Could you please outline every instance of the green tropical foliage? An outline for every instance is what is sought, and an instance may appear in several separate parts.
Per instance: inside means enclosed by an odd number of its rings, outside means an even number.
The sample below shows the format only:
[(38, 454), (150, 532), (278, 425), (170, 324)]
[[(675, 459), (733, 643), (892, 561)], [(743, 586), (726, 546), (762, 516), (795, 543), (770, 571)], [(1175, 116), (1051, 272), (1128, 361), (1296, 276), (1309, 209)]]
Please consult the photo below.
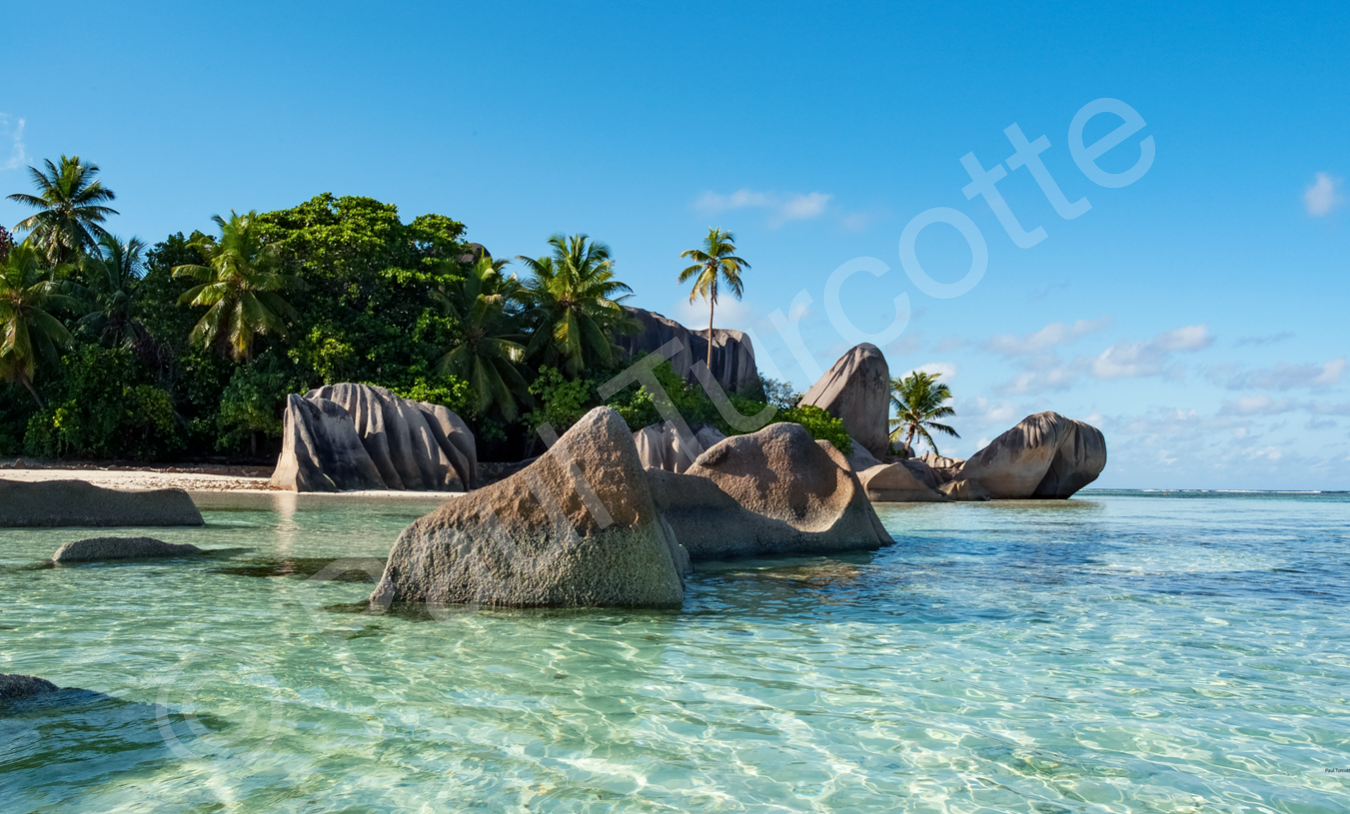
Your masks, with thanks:
[(917, 436), (927, 443), (935, 454), (940, 454), (929, 430), (960, 438), (956, 430), (935, 420), (955, 415), (955, 410), (945, 403), (953, 397), (947, 384), (936, 382), (941, 374), (916, 371), (904, 377), (891, 380), (891, 404), (897, 415), (889, 420), (892, 430), (890, 437), (893, 444), (903, 436), (903, 444), (912, 450), (912, 441)]
[(694, 264), (684, 269), (679, 276), (679, 282), (684, 283), (693, 278), (694, 284), (690, 296), (691, 304), (701, 297), (706, 300), (709, 306), (708, 346), (707, 365), (712, 368), (712, 339), (714, 311), (718, 300), (720, 283), (724, 284), (738, 300), (743, 296), (744, 288), (741, 272), (750, 268), (749, 263), (735, 255), (734, 235), (730, 232), (711, 227), (701, 249), (689, 249), (681, 253), (681, 258), (693, 260)]
[(106, 234), (102, 225), (108, 216), (119, 213), (104, 204), (113, 201), (116, 195), (96, 179), (100, 171), (97, 165), (82, 162), (79, 157), (62, 155), (58, 164), (46, 159), (44, 171), (34, 167), (28, 168), (37, 195), (18, 193), (8, 195), (9, 199), (38, 211), (19, 223), (16, 228), (30, 232), (24, 241), (34, 246), (51, 265), (74, 263), (81, 252), (94, 247), (98, 238)]
[(631, 293), (630, 287), (616, 279), (609, 246), (582, 234), (566, 237), (557, 233), (547, 241), (553, 250), (552, 256), (533, 259), (523, 256), (517, 257), (530, 271), (532, 277), (523, 284), (522, 297), (530, 305), (526, 316), (534, 332), (526, 350), (528, 356), (544, 365), (559, 367), (573, 377), (589, 369), (614, 367), (622, 353), (613, 340), (614, 333), (632, 330), (633, 324), (620, 305)]
[(80, 269), (90, 308), (87, 314), (77, 321), (77, 326), (99, 340), (131, 347), (145, 337), (144, 327), (137, 321), (140, 291), (136, 285), (143, 273), (145, 244), (135, 237), (123, 243), (111, 235), (104, 234), (99, 239), (96, 253), (87, 254), (80, 258)]
[(219, 238), (197, 233), (189, 245), (202, 255), (207, 265), (183, 264), (173, 270), (174, 276), (188, 278), (199, 282), (180, 297), (179, 302), (208, 309), (193, 329), (189, 339), (204, 346), (216, 346), (230, 353), (236, 361), (252, 361), (255, 338), (260, 334), (285, 336), (289, 322), (297, 317), (297, 311), (277, 293), (302, 285), (295, 277), (279, 272), (279, 251), (264, 241), (255, 211), (242, 216), (232, 211), (228, 221), (217, 215), (212, 218), (222, 233)]
[(39, 358), (44, 364), (55, 366), (58, 361), (58, 349), (70, 343), (73, 337), (62, 321), (50, 312), (59, 308), (76, 309), (79, 301), (66, 292), (67, 286), (55, 281), (42, 256), (31, 246), (21, 245), (11, 250), (0, 268), (0, 378), (23, 385), (40, 408), (44, 403), (34, 384), (37, 375)]
[(515, 277), (501, 274), (506, 261), (495, 261), (485, 252), (481, 252), (476, 261), (465, 270), (463, 279), (450, 286), (448, 291), (437, 291), (432, 295), (459, 324), (452, 347), (438, 362), (438, 372), (468, 382), (472, 395), (469, 406), (476, 413), (483, 413), (495, 406), (505, 420), (512, 421), (518, 417), (520, 402), (532, 402), (529, 386), (521, 370), (525, 354), (524, 337), (519, 328), (521, 288)]

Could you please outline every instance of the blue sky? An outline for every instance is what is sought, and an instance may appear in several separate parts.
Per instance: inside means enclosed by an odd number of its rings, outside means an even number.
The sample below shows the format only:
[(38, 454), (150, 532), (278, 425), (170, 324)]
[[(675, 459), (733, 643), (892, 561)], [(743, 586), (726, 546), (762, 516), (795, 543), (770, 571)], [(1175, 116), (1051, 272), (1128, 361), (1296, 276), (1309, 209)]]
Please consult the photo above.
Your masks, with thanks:
[[(710, 225), (733, 229), (751, 268), (744, 302), (722, 302), (717, 325), (752, 330), (763, 367), (804, 388), (849, 345), (826, 312), (825, 283), (841, 264), (874, 257), (890, 271), (850, 276), (839, 290), (840, 309), (861, 332), (882, 332), (901, 293), (912, 306), (908, 327), (884, 348), (894, 375), (916, 368), (943, 370), (957, 397), (959, 439), (942, 452), (964, 456), (1030, 412), (1051, 408), (1104, 429), (1112, 458), (1099, 486), (1350, 489), (1349, 242), (1345, 183), (1350, 167), (1350, 12), (1341, 4), (1003, 4), (597, 3), (385, 4), (239, 2), (229, 5), (63, 3), (60, 20), (36, 4), (7, 9), (5, 52), (11, 70), (0, 105), (0, 193), (28, 189), (22, 166), (66, 152), (97, 162), (118, 197), (114, 232), (158, 241), (171, 232), (207, 228), (212, 213), (292, 206), (320, 192), (366, 195), (397, 204), (406, 218), (433, 211), (457, 218), (498, 257), (542, 253), (549, 233), (584, 231), (611, 244), (637, 305), (706, 326), (675, 280), (681, 250), (695, 246)], [(967, 294), (942, 300), (923, 293), (902, 268), (898, 245), (908, 222), (936, 206), (968, 216), (988, 246), (986, 273)], [(1123, 173), (1140, 160), (1142, 139), (1153, 137), (1154, 161), (1138, 181), (1115, 189), (1093, 183), (1070, 156), (1070, 122), (1082, 107), (1103, 97), (1126, 102), (1146, 124), (1096, 160), (1103, 172)], [(955, 283), (971, 268), (971, 250), (955, 228), (937, 223), (919, 233), (914, 254), (934, 282)], [(1086, 197), (1092, 208), (1071, 220), (1060, 217), (1026, 167), (1008, 168), (1013, 149), (1003, 130), (1016, 123), (1030, 141), (1044, 135), (1052, 145), (1039, 156), (1069, 202)], [(1016, 246), (982, 197), (966, 198), (965, 154), (1008, 173), (996, 186), (1023, 229), (1046, 235), (1029, 249)], [(803, 292), (811, 299), (798, 324), (813, 361), (800, 365), (769, 317)], [(1088, 120), (1082, 140), (1089, 146), (1123, 123), (1109, 112)], [(12, 226), (24, 212), (3, 201), (0, 222)]]

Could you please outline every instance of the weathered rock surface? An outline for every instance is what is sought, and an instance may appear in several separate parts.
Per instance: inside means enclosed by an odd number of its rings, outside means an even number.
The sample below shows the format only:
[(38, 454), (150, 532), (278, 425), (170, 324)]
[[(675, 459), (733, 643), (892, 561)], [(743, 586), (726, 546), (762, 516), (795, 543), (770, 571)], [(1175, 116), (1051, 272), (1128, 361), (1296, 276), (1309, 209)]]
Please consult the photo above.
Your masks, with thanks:
[(276, 486), (297, 491), (403, 490), (464, 492), (477, 478), (476, 444), (465, 422), (445, 407), (400, 398), (382, 387), (342, 383), (312, 390), (303, 397), (293, 395), (288, 398), (282, 451), (271, 482)]
[(50, 560), (56, 563), (65, 563), (128, 559), (174, 557), (200, 554), (202, 549), (190, 544), (172, 544), (145, 537), (126, 538), (118, 537), (99, 537), (70, 542), (59, 547)]
[[(707, 359), (708, 345), (706, 331), (696, 332), (660, 314), (636, 308), (624, 306), (627, 314), (638, 322), (638, 333), (616, 337), (617, 344), (632, 356), (655, 352), (673, 339), (679, 342), (679, 351), (668, 360), (677, 374), (692, 382), (698, 382), (692, 368), (696, 362)], [(711, 372), (723, 388), (729, 392), (735, 392), (758, 379), (753, 346), (748, 336), (739, 331), (714, 328)]]
[(910, 461), (903, 461), (889, 464), (878, 464), (859, 473), (859, 479), (868, 498), (875, 502), (942, 502), (949, 499), (937, 490), (936, 486), (916, 476), (915, 472), (907, 465)]
[(855, 439), (850, 438), (852, 446), (851, 452), (845, 457), (855, 473), (860, 473), (872, 467), (883, 465), (883, 461), (874, 456), (870, 451)]
[(639, 457), (644, 468), (656, 468), (678, 473), (683, 473), (689, 469), (700, 454), (727, 437), (714, 427), (705, 425), (692, 433), (694, 444), (690, 445), (681, 439), (677, 430), (670, 422), (649, 425), (633, 434)]
[(815, 442), (801, 425), (777, 422), (751, 434), (731, 437), (710, 448), (684, 475), (653, 469), (648, 470), (658, 507), (693, 560), (765, 555), (814, 554), (875, 548), (891, 542), (846, 458), (826, 442)]
[(174, 489), (142, 491), (122, 491), (98, 487), (83, 481), (68, 480), (31, 483), (0, 480), (0, 527), (135, 527), (202, 526), (204, 522), (198, 509), (185, 491)]
[(863, 343), (849, 350), (808, 390), (800, 403), (820, 407), (841, 420), (850, 435), (876, 457), (881, 458), (888, 454), (890, 445), (888, 424), (890, 389), (889, 368), (882, 352), (873, 344)]
[(963, 459), (945, 457), (930, 452), (912, 459), (926, 464), (937, 478), (940, 484), (950, 482), (955, 479), (956, 474), (965, 463)]
[(1047, 411), (1029, 416), (1013, 428), (1002, 434), (964, 463), (956, 474), (955, 480), (977, 480), (995, 499), (1042, 498), (1066, 498), (1097, 478), (1106, 464), (1106, 446), (1101, 432), (1087, 424), (1069, 419), (1057, 413)]
[(376, 605), (427, 604), (431, 606), (474, 603), (515, 607), (573, 606), (678, 607), (683, 601), (683, 573), (689, 560), (660, 517), (629, 428), (615, 410), (603, 406), (590, 411), (535, 463), (506, 479), (451, 501), (406, 528), (392, 549), (383, 577), (370, 599)]
[(993, 495), (977, 481), (969, 480), (955, 480), (943, 484), (939, 489), (942, 494), (954, 500), (961, 501), (986, 501), (991, 499)]
[(17, 701), (44, 694), (57, 692), (61, 689), (51, 682), (44, 679), (29, 675), (0, 673), (0, 701)]

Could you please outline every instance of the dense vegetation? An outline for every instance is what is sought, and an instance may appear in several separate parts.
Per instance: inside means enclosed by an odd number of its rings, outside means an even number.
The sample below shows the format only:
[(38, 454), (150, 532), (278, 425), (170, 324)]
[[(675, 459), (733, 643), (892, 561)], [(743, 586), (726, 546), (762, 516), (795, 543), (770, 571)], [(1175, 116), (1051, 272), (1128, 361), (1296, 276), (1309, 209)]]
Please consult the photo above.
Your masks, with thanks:
[[(515, 258), (524, 275), (511, 274), (482, 247), (466, 241), (464, 224), (442, 215), (423, 215), (404, 223), (395, 206), (367, 198), (320, 195), (292, 209), (216, 217), (213, 233), (176, 233), (153, 245), (116, 238), (105, 228), (117, 196), (99, 180), (98, 166), (65, 156), (30, 172), (36, 193), (9, 196), (36, 211), (15, 228), (26, 233), (19, 244), (0, 228), (0, 454), (159, 460), (273, 456), (279, 444), (286, 395), (342, 381), (376, 383), (404, 396), (444, 404), (470, 421), (485, 459), (509, 460), (539, 451), (534, 429), (547, 420), (560, 433), (600, 401), (596, 389), (629, 363), (613, 339), (633, 326), (620, 305), (630, 289), (618, 279), (609, 247), (584, 235), (553, 236), (546, 256)], [(784, 410), (776, 419), (796, 421), (845, 450), (849, 444), (841, 423), (816, 408), (800, 407), (784, 385), (768, 381), (731, 397), (743, 414), (756, 414), (769, 400)], [(710, 423), (732, 433), (707, 396), (664, 365), (657, 372), (670, 398), (691, 424)], [(652, 394), (632, 385), (610, 400), (634, 429), (661, 420)]]

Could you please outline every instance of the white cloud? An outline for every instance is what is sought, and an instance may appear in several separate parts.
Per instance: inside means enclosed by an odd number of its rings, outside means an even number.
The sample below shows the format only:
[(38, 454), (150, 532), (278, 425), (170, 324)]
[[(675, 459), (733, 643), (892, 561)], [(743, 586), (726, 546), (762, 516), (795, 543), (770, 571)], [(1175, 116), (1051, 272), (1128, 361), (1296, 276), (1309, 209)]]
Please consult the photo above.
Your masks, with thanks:
[(1089, 374), (1095, 378), (1107, 380), (1172, 374), (1167, 367), (1174, 352), (1194, 352), (1208, 347), (1214, 342), (1204, 323), (1163, 332), (1146, 342), (1121, 343), (1111, 346), (1098, 356), (1087, 360), (1086, 367)]
[(1248, 416), (1257, 415), (1270, 416), (1290, 411), (1296, 409), (1296, 405), (1288, 400), (1277, 400), (1265, 394), (1241, 397), (1236, 401), (1224, 400), (1219, 411), (1219, 415), (1233, 415)]
[(1348, 362), (1344, 356), (1321, 365), (1278, 363), (1274, 366), (1238, 373), (1224, 382), (1224, 386), (1232, 390), (1253, 389), (1286, 391), (1295, 388), (1322, 388), (1339, 384), (1345, 377)]
[(702, 212), (714, 214), (744, 208), (761, 208), (770, 210), (773, 214), (771, 224), (778, 225), (793, 220), (803, 220), (816, 218), (825, 212), (832, 195), (819, 192), (785, 195), (742, 189), (730, 194), (723, 194), (707, 191), (696, 201), (695, 208)]
[(935, 362), (921, 365), (904, 373), (900, 378), (907, 376), (915, 372), (921, 372), (939, 375), (944, 379), (949, 381), (957, 375), (957, 369), (955, 364), (946, 362)]
[(1271, 462), (1279, 461), (1284, 455), (1283, 451), (1279, 448), (1274, 446), (1269, 446), (1264, 448), (1252, 451), (1252, 458), (1263, 458)]
[(1317, 217), (1324, 216), (1345, 201), (1339, 191), (1344, 179), (1333, 178), (1324, 172), (1317, 172), (1313, 183), (1306, 187), (1303, 197), (1308, 214)]
[(1061, 322), (1052, 323), (1037, 331), (1020, 337), (1010, 334), (1004, 334), (993, 337), (984, 343), (984, 347), (992, 352), (1006, 356), (1026, 355), (1047, 349), (1059, 344), (1071, 342), (1089, 334), (1101, 331), (1110, 327), (1113, 321), (1109, 315), (1095, 320), (1077, 320), (1071, 326)]
[(27, 159), (25, 146), (22, 140), (23, 132), (26, 122), (23, 118), (18, 119), (17, 126), (11, 127), (9, 116), (5, 114), (0, 114), (0, 133), (12, 142), (9, 155), (0, 166), (0, 170), (7, 170), (16, 169), (24, 165)]

